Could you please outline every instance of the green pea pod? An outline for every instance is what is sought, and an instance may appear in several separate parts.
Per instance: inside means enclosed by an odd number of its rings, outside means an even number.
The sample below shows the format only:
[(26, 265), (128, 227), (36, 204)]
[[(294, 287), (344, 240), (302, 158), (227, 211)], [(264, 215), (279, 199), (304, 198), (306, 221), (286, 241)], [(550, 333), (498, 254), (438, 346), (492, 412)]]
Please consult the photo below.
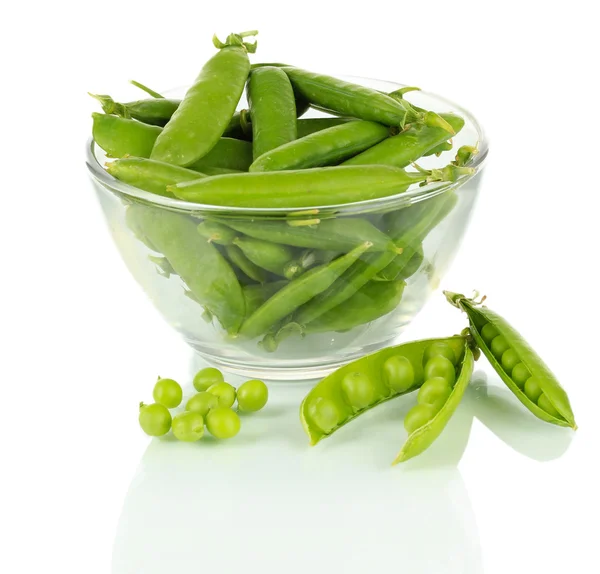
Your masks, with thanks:
[(460, 361), (458, 377), (449, 396), (435, 416), (410, 434), (393, 463), (393, 465), (406, 461), (422, 453), (435, 441), (444, 429), (460, 403), (468, 386), (474, 368), (474, 356), (472, 351), (466, 343)]
[(379, 281), (385, 281), (406, 280), (415, 274), (420, 267), (424, 259), (422, 244), (417, 247), (412, 249), (412, 255), (409, 259), (398, 257), (394, 258), (390, 264), (374, 277), (374, 280)]
[(329, 128), (345, 124), (349, 122), (356, 121), (350, 118), (328, 117), (323, 117), (319, 118), (313, 118), (299, 119), (297, 122), (297, 137), (302, 138), (306, 136), (320, 131)]
[(284, 269), (284, 274), (286, 278), (291, 279), (300, 275), (310, 268), (316, 265), (330, 262), (341, 254), (339, 251), (327, 250), (309, 249), (300, 254), (301, 255), (288, 263)]
[(297, 138), (296, 112), (294, 94), (291, 84), (286, 74), (281, 69), (273, 67), (264, 67), (251, 72), (247, 85), (247, 93), (250, 109), (253, 137), (253, 155), (254, 159)]
[(373, 243), (371, 251), (389, 251), (400, 254), (403, 250), (395, 246), (390, 237), (366, 220), (361, 218), (334, 218), (321, 220), (318, 224), (311, 226), (291, 226), (285, 221), (264, 221), (259, 223), (254, 221), (243, 221), (220, 219), (218, 221), (245, 235), (266, 241), (299, 247), (321, 249), (335, 251), (347, 251), (366, 241)]
[[(398, 134), (386, 139), (380, 143), (345, 161), (343, 165), (363, 165), (374, 164), (395, 166), (401, 168), (409, 165), (437, 146), (446, 142), (448, 138), (448, 132), (440, 127), (414, 126)], [(464, 119), (453, 114), (441, 114), (442, 118), (448, 122), (457, 134), (464, 126)]]
[[(539, 356), (515, 329), (502, 317), (490, 309), (481, 305), (482, 301), (467, 298), (463, 295), (445, 291), (446, 297), (451, 304), (465, 312), (469, 318), (471, 334), (479, 347), (500, 377), (526, 408), (543, 421), (562, 426), (577, 428), (567, 394), (551, 371)], [(535, 389), (537, 397), (531, 395), (530, 389)]]
[(214, 37), (213, 42), (219, 50), (205, 65), (163, 131), (158, 137), (151, 154), (150, 158), (187, 167), (202, 158), (215, 146), (227, 128), (242, 94), (250, 69), (248, 53), (255, 51), (256, 45), (244, 42), (243, 38), (252, 35), (256, 35), (256, 31), (230, 35), (224, 45)]
[(164, 126), (169, 120), (180, 104), (180, 100), (176, 99), (158, 98), (145, 99), (124, 103), (115, 102), (109, 95), (102, 95), (88, 94), (100, 102), (103, 110), (106, 114), (113, 114), (125, 118), (132, 118), (144, 123), (153, 125)]
[(267, 152), (255, 159), (248, 171), (276, 171), (311, 168), (336, 164), (365, 150), (386, 139), (390, 135), (389, 128), (377, 123), (357, 120), (332, 127), (322, 130)]
[(161, 132), (162, 128), (145, 124), (132, 119), (127, 119), (100, 113), (92, 113), (93, 123), (92, 134), (95, 141), (109, 156), (119, 158), (128, 155), (145, 158), (149, 157), (156, 139)]
[[(265, 270), (257, 265), (247, 257), (243, 251), (237, 245), (231, 244), (225, 245), (225, 251), (228, 258), (231, 262), (249, 278), (261, 284), (266, 282), (267, 278), (267, 274)], [(248, 310), (246, 310), (246, 314), (248, 314)]]
[(312, 169), (225, 175), (207, 178), (193, 182), (186, 182), (167, 187), (177, 198), (196, 203), (235, 207), (270, 208), (305, 208), (325, 205), (330, 206), (382, 198), (404, 192), (414, 183), (441, 181), (455, 181), (461, 177), (475, 173), (473, 168), (461, 167), (450, 165), (442, 169), (418, 172), (407, 172), (399, 168), (372, 165), (368, 166), (347, 166), (316, 168)]
[(198, 225), (197, 229), (198, 233), (208, 241), (221, 245), (231, 245), (237, 236), (236, 232), (230, 228), (217, 222), (210, 220), (206, 220)]
[[(423, 385), (425, 376), (423, 362), (426, 350), (433, 344), (443, 343), (452, 349), (461, 362), (464, 360), (468, 346), (467, 339), (461, 335), (449, 338), (422, 340), (386, 348), (352, 362), (338, 369), (317, 383), (305, 397), (300, 408), (301, 423), (309, 438), (312, 446), (329, 436), (364, 412), (384, 402), (417, 390)], [(395, 360), (401, 368), (390, 369)]]
[(294, 310), (331, 286), (342, 273), (349, 267), (364, 253), (371, 247), (370, 243), (366, 242), (354, 249), (349, 253), (338, 258), (332, 262), (312, 269), (298, 278), (291, 281), (245, 320), (240, 330), (240, 335), (249, 338), (253, 338), (263, 334), (277, 322), (291, 314)]
[(451, 140), (449, 140), (444, 142), (433, 148), (423, 155), (423, 157), (427, 157), (433, 155), (439, 156), (446, 151), (453, 149), (453, 144)]
[(117, 179), (131, 185), (158, 195), (173, 197), (166, 189), (167, 185), (171, 185), (179, 182), (195, 180), (205, 175), (196, 171), (149, 159), (130, 157), (116, 160), (106, 164), (106, 170)]
[(377, 122), (388, 126), (404, 128), (406, 122), (418, 122), (427, 125), (445, 127), (452, 133), (452, 128), (439, 116), (431, 112), (419, 112), (405, 100), (397, 100), (385, 94), (358, 84), (344, 81), (333, 77), (306, 71), (298, 68), (284, 67), (283, 69), (288, 75), (296, 92), (302, 95), (314, 106), (339, 115), (353, 117), (358, 119)]
[(295, 253), (293, 249), (287, 246), (266, 241), (250, 237), (240, 236), (233, 239), (233, 244), (238, 247), (249, 260), (259, 267), (280, 276), (285, 276), (285, 269), (287, 264), (295, 257)]
[(185, 283), (197, 301), (206, 306), (218, 319), (223, 327), (230, 333), (236, 333), (241, 324), (245, 315), (244, 300), (241, 287), (231, 267), (215, 247), (202, 238), (197, 232), (195, 223), (190, 219), (170, 211), (134, 204), (128, 208), (128, 221), (135, 221), (135, 226), (167, 259), (175, 271)]
[[(346, 300), (384, 269), (394, 260), (394, 255), (388, 252), (370, 254), (358, 261), (350, 268), (328, 289), (309, 302), (297, 311), (293, 320), (302, 325), (306, 325), (328, 311)], [(410, 217), (406, 216), (399, 218), (394, 211), (389, 222), (390, 234), (395, 245), (403, 249), (402, 253), (396, 257), (402, 257), (401, 266), (407, 264), (426, 235), (439, 223), (441, 214), (445, 213), (455, 205), (457, 199), (455, 193), (445, 193), (431, 200), (425, 201), (409, 208), (398, 211), (405, 212), (414, 210), (410, 215), (415, 217), (408, 228), (398, 222), (400, 218), (403, 222)]]
[[(128, 155), (141, 158), (149, 158), (153, 146), (163, 128), (142, 123), (136, 120), (103, 114), (93, 113), (93, 139), (110, 157), (121, 158)], [(248, 142), (223, 137), (219, 140), (208, 155), (187, 168), (211, 175), (216, 171), (222, 174), (228, 174), (247, 170), (252, 161), (252, 145)]]
[(245, 301), (246, 315), (248, 317), (253, 313), (263, 304), (276, 293), (288, 284), (288, 282), (284, 280), (279, 281), (245, 286), (243, 289), (243, 293)]

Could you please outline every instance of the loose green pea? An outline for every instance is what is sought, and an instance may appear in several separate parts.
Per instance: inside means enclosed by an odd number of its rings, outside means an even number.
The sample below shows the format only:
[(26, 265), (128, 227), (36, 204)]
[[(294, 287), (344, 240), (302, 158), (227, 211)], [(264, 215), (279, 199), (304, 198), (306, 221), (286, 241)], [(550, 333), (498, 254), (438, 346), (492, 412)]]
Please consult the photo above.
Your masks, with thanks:
[(372, 404), (376, 398), (374, 385), (366, 374), (361, 372), (354, 372), (346, 374), (341, 383), (342, 390), (346, 402), (356, 410), (360, 410)]
[(222, 374), (218, 369), (212, 367), (208, 367), (200, 370), (195, 376), (192, 384), (196, 390), (200, 392), (205, 391), (211, 386), (217, 383), (223, 382), (224, 378)]
[(400, 355), (394, 355), (385, 361), (382, 368), (384, 383), (395, 392), (403, 392), (409, 389), (414, 385), (415, 379), (414, 367), (407, 357)]
[(550, 401), (546, 395), (542, 393), (539, 398), (537, 403), (540, 408), (552, 416), (556, 417), (560, 416), (558, 412), (554, 406)]
[(155, 403), (148, 405), (140, 402), (139, 423), (143, 431), (150, 436), (161, 436), (167, 433), (171, 429), (172, 418), (168, 409), (163, 405), (159, 403)]
[(217, 395), (204, 391), (195, 395), (188, 400), (186, 406), (186, 410), (189, 411), (198, 413), (205, 418), (209, 411), (219, 406), (219, 400)]
[(450, 395), (452, 390), (446, 379), (441, 377), (434, 377), (426, 381), (420, 389), (417, 396), (417, 400), (419, 404), (427, 404), (442, 407)]
[(499, 333), (496, 327), (490, 323), (488, 323), (481, 329), (481, 336), (485, 342), (489, 345), (492, 341)]
[(183, 395), (181, 386), (177, 382), (172, 379), (164, 378), (159, 377), (154, 387), (153, 393), (153, 397), (156, 403), (159, 403), (168, 408), (174, 408), (180, 405)]
[(511, 378), (519, 388), (523, 389), (526, 382), (531, 376), (531, 374), (527, 368), (523, 363), (518, 363), (512, 370)]
[(439, 410), (432, 405), (426, 404), (417, 404), (408, 412), (404, 420), (404, 424), (406, 431), (410, 434), (427, 423), (432, 420)]
[(219, 403), (219, 407), (223, 407), (227, 408), (231, 407), (234, 403), (236, 399), (236, 389), (231, 385), (225, 382), (221, 382), (210, 386), (207, 390), (208, 392), (217, 396)]
[(501, 363), (503, 368), (506, 373), (510, 374), (513, 370), (516, 365), (520, 362), (520, 358), (514, 349), (510, 348), (504, 352), (501, 359)]
[(532, 402), (537, 403), (538, 399), (542, 396), (542, 390), (540, 386), (535, 377), (530, 377), (525, 383), (524, 388), (524, 392), (526, 395)]
[(331, 432), (336, 427), (337, 427), (341, 419), (339, 410), (336, 404), (330, 399), (323, 397), (317, 397), (314, 401), (309, 404), (308, 411), (309, 416), (313, 422), (322, 432), (327, 433)]
[(505, 352), (510, 349), (510, 345), (504, 336), (498, 335), (492, 340), (490, 348), (493, 355), (500, 361)]
[(204, 419), (202, 415), (196, 412), (190, 411), (185, 411), (173, 417), (172, 424), (172, 430), (174, 435), (178, 440), (186, 442), (194, 442), (202, 438), (204, 433)]
[(229, 408), (223, 407), (217, 407), (209, 412), (206, 418), (206, 425), (208, 430), (215, 438), (222, 439), (226, 439), (231, 438), (238, 434), (241, 426), (241, 422), (238, 414)]
[(424, 378), (427, 380), (437, 377), (441, 377), (447, 381), (448, 385), (452, 386), (456, 379), (455, 366), (446, 357), (437, 355), (431, 358), (424, 367)]
[(268, 400), (268, 389), (264, 382), (259, 380), (249, 380), (242, 384), (237, 390), (237, 396), (238, 406), (241, 411), (254, 412), (261, 410), (266, 404)]
[(424, 354), (423, 360), (423, 364), (426, 364), (432, 357), (437, 356), (442, 356), (446, 358), (451, 361), (454, 366), (457, 362), (457, 358), (454, 351), (451, 346), (444, 342), (436, 342), (428, 346)]

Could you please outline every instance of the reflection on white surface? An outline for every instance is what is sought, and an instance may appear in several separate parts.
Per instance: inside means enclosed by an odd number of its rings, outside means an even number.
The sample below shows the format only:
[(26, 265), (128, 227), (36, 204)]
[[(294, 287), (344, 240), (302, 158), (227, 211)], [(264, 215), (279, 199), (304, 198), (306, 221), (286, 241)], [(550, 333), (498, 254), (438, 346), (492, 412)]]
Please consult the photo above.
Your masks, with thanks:
[[(440, 438), (425, 454), (397, 467), (389, 466), (405, 437), (401, 419), (414, 401), (414, 397), (403, 397), (372, 410), (315, 447), (309, 447), (297, 415), (298, 406), (308, 387), (301, 385), (279, 385), (271, 388), (271, 399), (265, 412), (243, 418), (241, 434), (229, 442), (218, 443), (210, 438), (194, 444), (177, 443), (170, 439), (151, 441), (128, 492), (117, 531), (113, 555), (113, 574), (164, 573), (180, 566), (191, 572), (217, 567), (220, 573), (238, 572), (250, 565), (264, 573), (378, 572), (391, 567), (413, 574), (483, 574), (478, 531), (468, 494), (457, 465), (466, 447), (475, 413), (498, 436), (528, 456), (545, 460), (558, 456), (567, 448), (566, 433), (545, 434), (536, 426), (534, 433), (527, 413), (513, 412), (508, 389), (487, 389), (482, 375), (477, 374), (459, 409)], [(497, 401), (507, 410), (501, 416), (494, 413)]]

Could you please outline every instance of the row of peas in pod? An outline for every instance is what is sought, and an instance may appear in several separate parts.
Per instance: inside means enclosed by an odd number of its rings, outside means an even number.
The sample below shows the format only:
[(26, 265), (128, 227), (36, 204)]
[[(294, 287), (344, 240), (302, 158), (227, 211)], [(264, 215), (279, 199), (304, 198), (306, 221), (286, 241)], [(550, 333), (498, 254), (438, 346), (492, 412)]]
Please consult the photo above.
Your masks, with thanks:
[[(176, 275), (187, 286), (186, 294), (204, 309), (207, 320), (226, 331), (229, 339), (256, 339), (265, 351), (275, 352), (283, 339), (319, 333), (347, 332), (369, 324), (393, 312), (401, 303), (406, 283), (425, 271), (424, 241), (449, 216), (459, 199), (452, 190), (430, 200), (375, 213), (340, 216), (332, 206), (397, 196), (413, 186), (436, 181), (454, 182), (470, 176), (476, 146), (459, 147), (452, 162), (433, 169), (406, 169), (422, 157), (441, 155), (453, 148), (452, 139), (466, 123), (458, 114), (433, 112), (409, 103), (411, 87), (386, 94), (365, 86), (283, 64), (250, 64), (249, 56), (257, 47), (246, 39), (255, 32), (230, 35), (224, 43), (214, 39), (218, 52), (207, 62), (182, 100), (168, 98), (136, 82), (150, 97), (122, 104), (107, 95), (96, 95), (105, 113), (93, 113), (93, 139), (113, 160), (105, 168), (116, 179), (156, 195), (222, 207), (218, 214), (197, 209), (186, 215), (130, 198), (125, 220), (135, 237), (148, 248), (162, 275)], [(231, 210), (238, 207), (262, 209), (286, 208), (268, 218), (236, 216)], [(310, 109), (326, 112), (327, 117), (303, 118), (303, 114)], [(249, 109), (235, 111), (245, 88)]]
[(499, 315), (478, 301), (455, 293), (445, 292), (448, 302), (467, 313), (470, 325), (461, 335), (448, 338), (411, 342), (381, 350), (342, 367), (315, 385), (302, 402), (300, 416), (301, 422), (313, 446), (364, 412), (390, 399), (416, 391), (416, 403), (405, 416), (404, 423), (408, 436), (393, 464), (405, 461), (420, 454), (431, 445), (441, 433), (458, 406), (468, 386), (474, 367), (474, 362), (483, 353), (503, 381), (527, 409), (541, 420), (560, 426), (577, 428), (567, 394), (549, 368), (513, 327)]
[(154, 403), (148, 405), (140, 403), (139, 424), (146, 434), (153, 436), (162, 436), (172, 430), (174, 437), (181, 441), (194, 442), (204, 437), (204, 426), (216, 439), (228, 439), (237, 435), (241, 427), (241, 420), (234, 407), (237, 399), (237, 410), (243, 412), (255, 412), (261, 410), (268, 402), (268, 389), (264, 382), (257, 380), (246, 381), (237, 389), (225, 381), (221, 372), (217, 368), (208, 367), (199, 371), (194, 377), (193, 384), (197, 392), (186, 403), (184, 411), (172, 416), (169, 409), (175, 409), (181, 405), (183, 398), (182, 388), (174, 379), (158, 378), (153, 390)]

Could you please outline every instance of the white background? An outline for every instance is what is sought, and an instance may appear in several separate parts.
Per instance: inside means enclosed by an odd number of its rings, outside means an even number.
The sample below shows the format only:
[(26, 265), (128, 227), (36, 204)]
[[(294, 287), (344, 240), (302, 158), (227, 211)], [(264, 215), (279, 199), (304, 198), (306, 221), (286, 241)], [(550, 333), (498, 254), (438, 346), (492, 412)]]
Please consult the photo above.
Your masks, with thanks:
[[(34, 572), (148, 574), (173, 571), (347, 573), (388, 570), (434, 574), (597, 572), (599, 412), (598, 329), (599, 107), (596, 89), (599, 49), (596, 17), (591, 0), (554, 1), (302, 2), (155, 2), (149, 1), (93, 2), (15, 2), (2, 9), (0, 156), (2, 160), (1, 257), (1, 372), (0, 571), (13, 574)], [(481, 197), (460, 252), (441, 287), (467, 292), (477, 287), (489, 296), (489, 305), (509, 318), (548, 361), (569, 392), (580, 428), (576, 435), (537, 422), (508, 396), (488, 367), (480, 363), (473, 390), (439, 443), (412, 468), (387, 467), (400, 444), (402, 414), (391, 404), (365, 416), (316, 449), (308, 449), (295, 411), (308, 386), (274, 387), (269, 414), (250, 420), (237, 441), (205, 449), (147, 439), (137, 428), (136, 403), (149, 397), (157, 373), (189, 382), (193, 355), (156, 314), (119, 259), (87, 181), (83, 156), (95, 105), (85, 92), (109, 93), (122, 100), (138, 95), (126, 82), (133, 77), (159, 89), (190, 83), (212, 50), (211, 34), (259, 28), (259, 60), (289, 62), (311, 69), (390, 79), (440, 93), (472, 110), (489, 131), (491, 152)], [(462, 329), (464, 318), (437, 296), (403, 338), (444, 335)], [(464, 456), (456, 462), (474, 413), (486, 419), (479, 400), (487, 374), (488, 394), (504, 404), (504, 417), (487, 416), (491, 431), (475, 418)]]

